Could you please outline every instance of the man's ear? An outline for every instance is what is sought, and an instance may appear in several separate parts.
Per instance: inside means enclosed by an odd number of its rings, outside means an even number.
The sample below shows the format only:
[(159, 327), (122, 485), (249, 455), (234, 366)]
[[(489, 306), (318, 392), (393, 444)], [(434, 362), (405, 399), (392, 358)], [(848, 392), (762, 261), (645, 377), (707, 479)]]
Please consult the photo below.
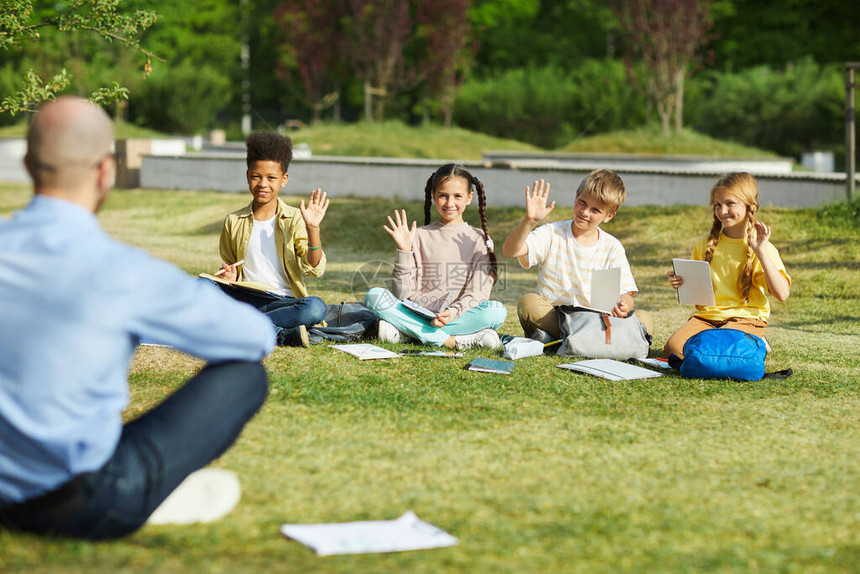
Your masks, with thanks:
[(103, 158), (96, 167), (96, 173), (94, 205), (92, 205), (92, 212), (97, 214), (106, 199), (108, 194), (114, 188), (116, 177), (116, 161), (113, 155), (108, 155)]
[(31, 177), (32, 179), (33, 173), (33, 169), (32, 164), (30, 158), (29, 152), (27, 152), (24, 157), (23, 160), (24, 165), (28, 173), (29, 173)]
[(282, 177), (280, 184), (281, 189), (286, 185), (289, 178), (289, 174), (285, 172)]
[(97, 169), (98, 176), (97, 183), (100, 193), (104, 195), (114, 187), (116, 180), (116, 160), (111, 154), (103, 158), (99, 163)]
[(606, 215), (603, 221), (603, 223), (609, 222), (617, 214), (617, 210), (611, 212)]

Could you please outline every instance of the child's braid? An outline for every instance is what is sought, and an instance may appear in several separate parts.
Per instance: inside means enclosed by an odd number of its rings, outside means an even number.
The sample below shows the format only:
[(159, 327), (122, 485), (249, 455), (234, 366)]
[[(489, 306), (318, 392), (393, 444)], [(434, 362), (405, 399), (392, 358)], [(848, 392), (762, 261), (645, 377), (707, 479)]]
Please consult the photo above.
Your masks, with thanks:
[[(738, 286), (740, 290), (743, 301), (747, 303), (752, 280), (752, 275), (754, 252), (747, 242), (747, 258), (738, 281)], [(745, 236), (748, 240), (750, 231), (753, 229), (756, 221), (755, 216), (758, 205), (748, 205), (747, 214), (747, 223), (745, 231)]]
[(474, 185), (478, 194), (479, 212), (482, 230), (484, 234), (486, 246), (491, 268), (490, 270), (494, 283), (498, 278), (498, 266), (496, 257), (492, 248), (489, 234), (487, 220), (485, 211), (486, 201), (485, 191), (482, 183), (477, 177), (473, 176), (470, 183)]
[(425, 218), (424, 225), (430, 224), (431, 220), (431, 210), (433, 198), (434, 185), (435, 173), (428, 178), (425, 188), (425, 195), (424, 212)]
[(704, 259), (706, 262), (710, 262), (719, 239), (722, 228), (722, 224), (715, 214), (712, 227), (710, 231), (704, 255)]

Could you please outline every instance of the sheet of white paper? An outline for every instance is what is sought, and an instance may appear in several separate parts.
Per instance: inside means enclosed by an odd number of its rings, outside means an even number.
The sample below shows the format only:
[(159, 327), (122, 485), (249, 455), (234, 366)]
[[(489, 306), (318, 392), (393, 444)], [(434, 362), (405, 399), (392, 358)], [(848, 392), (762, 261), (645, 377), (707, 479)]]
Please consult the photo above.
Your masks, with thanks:
[(591, 308), (606, 312), (610, 312), (620, 298), (620, 276), (621, 268), (615, 268), (594, 270), (592, 273), (591, 286)]
[(678, 290), (679, 304), (685, 304), (707, 306), (715, 306), (715, 300), (709, 265), (706, 261), (679, 259), (675, 258), (673, 262), (674, 273), (683, 278), (683, 284)]
[(638, 362), (648, 365), (652, 367), (666, 370), (671, 369), (670, 365), (666, 359), (650, 358), (644, 358), (640, 359), (634, 359)]
[(439, 528), (421, 520), (410, 510), (395, 520), (381, 521), (366, 521), (345, 523), (303, 524), (284, 524), (279, 531), (285, 536), (313, 549), (320, 556), (367, 553), (394, 552), (452, 546), (459, 543), (458, 539)]
[(401, 356), (397, 353), (371, 344), (345, 344), (341, 345), (331, 345), (330, 347), (337, 350), (348, 353), (362, 360), (395, 358)]
[(659, 377), (663, 375), (661, 373), (619, 361), (608, 359), (592, 359), (580, 361), (573, 363), (557, 365), (558, 367), (588, 374), (615, 381)]

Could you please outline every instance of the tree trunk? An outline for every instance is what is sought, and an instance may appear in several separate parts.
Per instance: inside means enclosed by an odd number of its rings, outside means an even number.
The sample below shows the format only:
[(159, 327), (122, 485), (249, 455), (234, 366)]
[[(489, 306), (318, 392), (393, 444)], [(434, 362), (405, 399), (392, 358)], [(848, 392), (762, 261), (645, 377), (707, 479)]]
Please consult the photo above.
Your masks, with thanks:
[(372, 122), (372, 97), (370, 80), (366, 79), (364, 82), (364, 117), (365, 121)]
[(671, 130), (671, 119), (672, 107), (666, 102), (658, 102), (656, 104), (657, 111), (660, 118), (663, 137), (669, 137)]
[(337, 94), (337, 98), (334, 103), (333, 108), (332, 117), (334, 121), (339, 123), (342, 119), (340, 98), (341, 94), (341, 87), (338, 83), (335, 88), (335, 93)]
[(676, 74), (675, 81), (676, 85), (675, 96), (675, 130), (676, 134), (680, 134), (683, 127), (683, 108), (684, 94), (685, 74), (683, 70), (679, 70)]

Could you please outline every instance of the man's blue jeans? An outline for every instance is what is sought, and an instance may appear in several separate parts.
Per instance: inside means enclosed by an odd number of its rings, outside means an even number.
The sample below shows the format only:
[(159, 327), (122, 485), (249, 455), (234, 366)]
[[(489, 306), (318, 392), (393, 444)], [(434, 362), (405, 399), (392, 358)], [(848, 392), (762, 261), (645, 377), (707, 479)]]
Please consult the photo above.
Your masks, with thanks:
[(125, 426), (113, 456), (100, 470), (79, 475), (56, 490), (14, 506), (0, 509), (0, 524), (11, 529), (85, 539), (114, 539), (132, 533), (141, 527), (156, 508), (187, 476), (222, 455), (236, 440), (244, 426), (262, 406), (268, 391), (267, 375), (261, 363), (234, 361), (207, 366), (157, 407)]

